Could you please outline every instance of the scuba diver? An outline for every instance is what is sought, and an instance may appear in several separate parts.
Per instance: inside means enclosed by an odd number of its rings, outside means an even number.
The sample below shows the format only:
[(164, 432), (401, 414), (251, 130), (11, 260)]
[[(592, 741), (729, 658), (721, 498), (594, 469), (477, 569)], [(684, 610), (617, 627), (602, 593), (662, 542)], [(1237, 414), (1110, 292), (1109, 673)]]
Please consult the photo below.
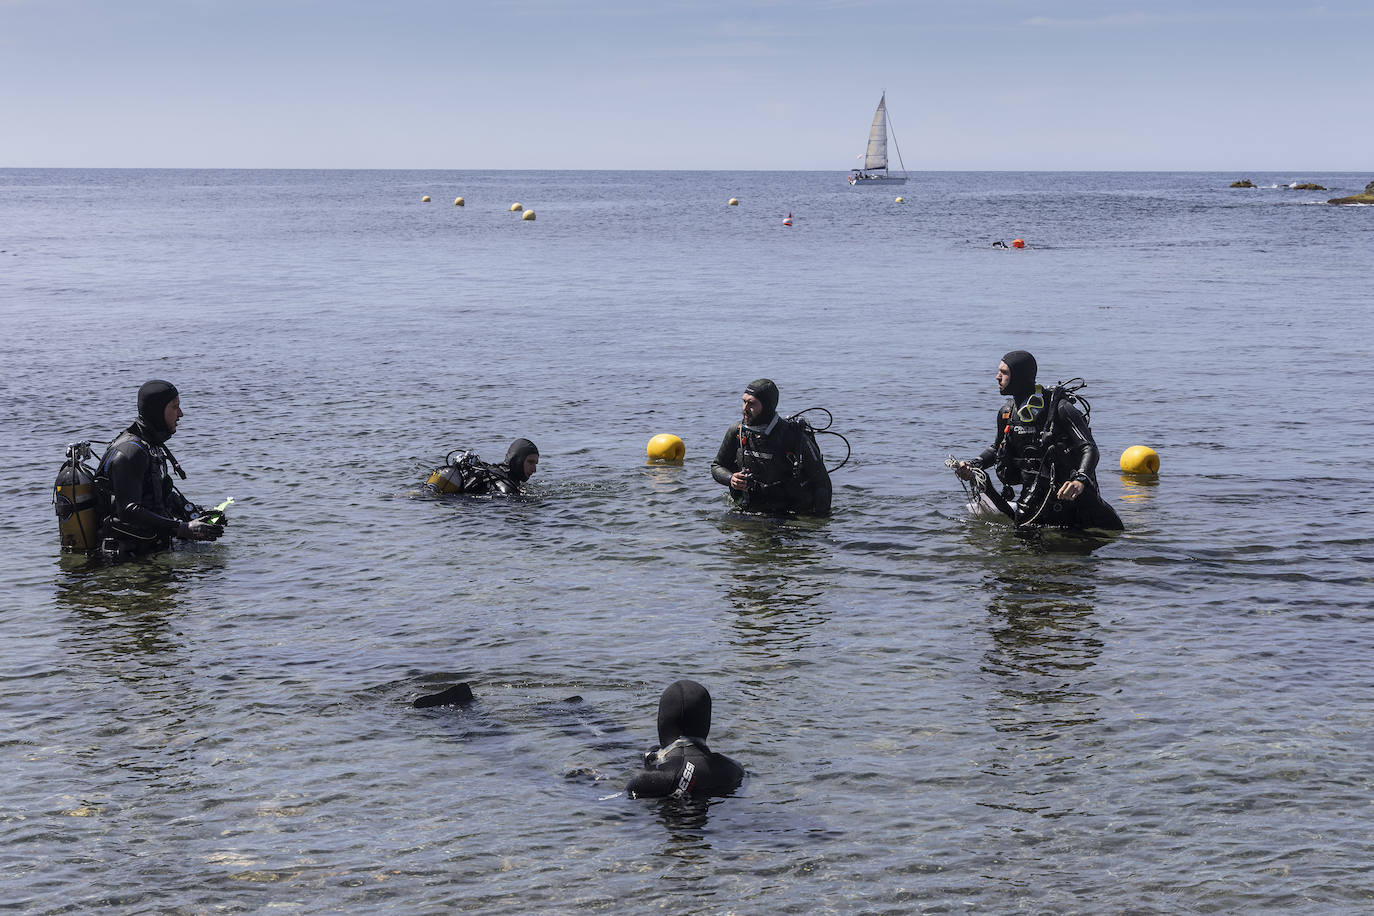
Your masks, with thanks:
[(166, 445), (183, 416), (176, 387), (164, 380), (150, 380), (140, 387), (137, 398), (138, 418), (111, 442), (100, 461), (95, 476), (97, 492), (105, 498), (107, 515), (100, 529), (101, 551), (123, 559), (170, 547), (173, 537), (189, 540), (213, 541), (222, 535), (224, 529), (223, 512), (216, 510), (208, 513), (189, 501), (177, 490), (168, 471), (168, 463), (183, 480), (186, 476)]
[(510, 445), (503, 463), (498, 465), (484, 462), (473, 452), (456, 450), (447, 456), (445, 466), (432, 472), (425, 486), (432, 491), (442, 494), (460, 494), (479, 495), (494, 494), (511, 495), (519, 493), (522, 485), (536, 472), (540, 456), (537, 446), (529, 439), (519, 438)]
[(722, 754), (711, 752), (705, 741), (711, 722), (711, 698), (705, 687), (693, 680), (678, 680), (665, 689), (660, 699), (657, 717), (658, 744), (644, 754), (644, 769), (634, 776), (627, 785), (626, 792), (630, 798), (669, 798), (689, 800), (730, 793), (741, 784), (745, 772), (740, 765)]
[(829, 475), (809, 424), (801, 418), (782, 418), (776, 411), (780, 391), (772, 380), (762, 378), (749, 383), (742, 396), (742, 420), (729, 427), (711, 467), (712, 478), (729, 489), (729, 494), (737, 507), (750, 511), (784, 515), (829, 516), (831, 508), (832, 488)]
[[(1031, 353), (1019, 350), (1005, 354), (995, 374), (1000, 393), (1010, 398), (998, 412), (995, 442), (972, 461), (950, 462), (956, 473), (963, 480), (973, 480), (981, 474), (986, 495), (999, 510), (1012, 518), (1017, 527), (1038, 526), (1124, 530), (1124, 525), (1114, 509), (1101, 498), (1095, 472), (1100, 455), (1087, 420), (1091, 405), (1075, 393), (1083, 387), (1081, 378), (1046, 390), (1036, 382), (1037, 362)], [(981, 470), (993, 467), (1004, 486), (999, 494)], [(1017, 484), (1023, 487), (1018, 500), (1012, 487)]]

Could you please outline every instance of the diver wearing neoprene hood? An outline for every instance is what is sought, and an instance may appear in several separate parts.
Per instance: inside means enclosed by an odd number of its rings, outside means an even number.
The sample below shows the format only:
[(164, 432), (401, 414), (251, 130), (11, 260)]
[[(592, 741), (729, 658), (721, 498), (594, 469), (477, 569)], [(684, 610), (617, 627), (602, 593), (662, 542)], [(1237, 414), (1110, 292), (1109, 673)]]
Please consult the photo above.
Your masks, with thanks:
[(509, 447), (503, 463), (498, 465), (484, 462), (474, 453), (467, 451), (452, 451), (446, 459), (446, 465), (433, 471), (427, 481), (426, 487), (441, 494), (459, 494), (478, 495), (497, 494), (510, 495), (520, 493), (521, 487), (537, 470), (540, 454), (536, 445), (529, 439), (521, 438), (514, 441)]
[[(973, 468), (993, 468), (1008, 491), (1000, 496), (1018, 526), (1031, 525), (1118, 530), (1125, 528), (1116, 512), (1101, 498), (1095, 473), (1100, 455), (1089, 425), (1086, 401), (1073, 393), (1083, 386), (1070, 384), (1045, 389), (1036, 383), (1038, 367), (1034, 356), (1025, 350), (1007, 352), (999, 364), (996, 378), (1000, 393), (1010, 398), (998, 412), (994, 443), (973, 460), (954, 465), (960, 478), (973, 479)], [(1020, 484), (1023, 490), (1012, 505), (1010, 487)]]
[(121, 556), (137, 556), (170, 546), (173, 537), (194, 540), (214, 540), (223, 533), (223, 527), (200, 518), (203, 510), (186, 500), (174, 486), (168, 464), (184, 479), (184, 474), (166, 445), (183, 415), (176, 387), (165, 380), (149, 380), (138, 391), (138, 418), (110, 444), (101, 460), (96, 475), (98, 487), (108, 500), (106, 520), (101, 530), (103, 551)]
[(626, 790), (630, 798), (670, 798), (685, 800), (728, 794), (740, 785), (745, 772), (739, 764), (722, 754), (711, 752), (705, 741), (711, 726), (711, 697), (705, 687), (693, 680), (679, 680), (670, 685), (661, 695), (657, 717), (658, 744), (644, 755), (644, 769), (631, 779)]
[(830, 478), (809, 426), (799, 418), (783, 418), (776, 412), (780, 392), (773, 381), (762, 377), (748, 384), (742, 396), (742, 419), (727, 430), (711, 468), (713, 479), (727, 488), (736, 507), (755, 512), (825, 516), (830, 515), (832, 490)]

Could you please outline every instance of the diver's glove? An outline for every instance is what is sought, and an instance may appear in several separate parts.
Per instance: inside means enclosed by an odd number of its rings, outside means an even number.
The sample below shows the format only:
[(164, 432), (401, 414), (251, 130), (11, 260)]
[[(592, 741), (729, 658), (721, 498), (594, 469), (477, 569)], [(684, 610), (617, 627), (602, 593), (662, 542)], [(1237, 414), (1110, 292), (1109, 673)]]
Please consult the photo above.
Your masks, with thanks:
[(183, 522), (177, 534), (183, 538), (193, 540), (213, 541), (219, 538), (223, 533), (223, 527), (201, 519), (193, 519), (187, 522)]

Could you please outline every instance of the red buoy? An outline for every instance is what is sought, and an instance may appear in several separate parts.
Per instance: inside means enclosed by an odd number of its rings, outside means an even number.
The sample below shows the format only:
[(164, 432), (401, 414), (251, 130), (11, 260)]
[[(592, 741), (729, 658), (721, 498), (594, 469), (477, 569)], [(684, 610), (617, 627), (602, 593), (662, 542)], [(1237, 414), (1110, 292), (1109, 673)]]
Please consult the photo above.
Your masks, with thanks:
[(1024, 239), (1018, 238), (1013, 240), (1012, 245), (1013, 248), (1021, 249), (1025, 248), (1025, 244)]

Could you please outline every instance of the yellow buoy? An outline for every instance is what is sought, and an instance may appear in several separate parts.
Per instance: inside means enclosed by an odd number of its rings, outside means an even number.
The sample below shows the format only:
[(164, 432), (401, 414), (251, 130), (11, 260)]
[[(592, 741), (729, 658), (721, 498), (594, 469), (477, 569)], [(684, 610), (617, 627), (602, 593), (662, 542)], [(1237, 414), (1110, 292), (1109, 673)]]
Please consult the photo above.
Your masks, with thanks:
[(904, 203), (904, 198), (900, 196), (899, 196), (895, 198), (895, 203)]
[(685, 455), (685, 445), (680, 437), (669, 434), (658, 434), (651, 438), (647, 444), (646, 452), (651, 461), (681, 462)]
[(524, 209), (520, 202), (516, 202), (511, 204), (509, 208), (510, 212), (518, 212)]
[(1120, 467), (1123, 472), (1134, 474), (1157, 474), (1160, 466), (1160, 460), (1158, 454), (1152, 449), (1146, 446), (1136, 445), (1125, 450), (1120, 457)]
[(432, 201), (429, 195), (426, 195), (422, 197), (422, 202), (423, 202), (427, 203)]
[(454, 199), (454, 205), (460, 207), (465, 206), (465, 199), (461, 196)]
[(525, 221), (532, 221), (536, 219), (535, 211), (531, 210), (526, 210), (522, 215), (521, 219)]
[(737, 198), (733, 197), (729, 199), (728, 204), (730, 206), (738, 206), (739, 202)]

